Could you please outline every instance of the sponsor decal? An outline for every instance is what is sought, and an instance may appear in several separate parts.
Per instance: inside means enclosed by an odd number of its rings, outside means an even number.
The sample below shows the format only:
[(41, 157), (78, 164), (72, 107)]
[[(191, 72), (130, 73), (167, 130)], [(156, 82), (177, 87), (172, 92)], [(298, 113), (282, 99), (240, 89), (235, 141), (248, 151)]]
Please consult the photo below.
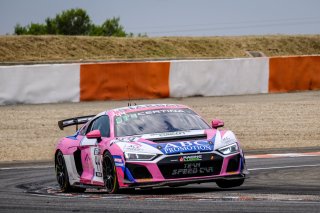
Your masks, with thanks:
[(155, 114), (170, 113), (184, 113), (185, 111), (181, 109), (162, 109), (160, 110), (153, 110), (138, 112), (136, 114), (137, 116), (150, 115)]
[(114, 162), (118, 163), (122, 163), (123, 162), (121, 158), (114, 158)]
[(110, 146), (115, 143), (120, 142), (135, 142), (139, 140), (141, 138), (139, 137), (120, 137), (116, 138), (112, 140), (111, 139)]
[(233, 138), (226, 137), (222, 139), (222, 143), (227, 144), (235, 143), (237, 141)]
[(113, 157), (115, 164), (116, 167), (124, 167), (124, 164), (122, 159), (121, 156), (117, 155), (113, 155)]
[(95, 160), (96, 170), (100, 172), (101, 170), (101, 156), (95, 156)]
[(121, 116), (117, 116), (115, 120), (117, 124), (119, 124), (123, 122), (126, 122), (131, 119), (135, 119), (138, 118), (138, 114), (136, 113), (132, 113), (128, 114), (124, 114)]
[(138, 117), (150, 115), (157, 114), (177, 113), (190, 113), (190, 110), (180, 109), (160, 109), (158, 110), (149, 110), (137, 112), (134, 112), (126, 114), (120, 114), (115, 117), (115, 120), (116, 124), (120, 124), (124, 122), (126, 122), (133, 119), (137, 119)]
[(99, 148), (95, 148), (94, 151), (94, 155), (100, 155), (100, 149)]
[(85, 162), (89, 162), (91, 160), (89, 154), (86, 154), (85, 158)]
[(173, 104), (147, 104), (145, 105), (138, 105), (126, 107), (115, 109), (112, 111), (117, 112), (123, 112), (127, 110), (132, 110), (144, 108), (148, 108), (161, 107), (181, 107), (181, 105)]
[(142, 151), (144, 150), (140, 147), (143, 145), (137, 144), (126, 144), (124, 148), (124, 151)]
[(170, 132), (162, 133), (150, 134), (151, 137), (157, 136), (158, 137), (174, 136), (186, 135), (186, 132), (184, 131), (179, 131), (177, 132)]
[(115, 166), (118, 167), (124, 167), (124, 164), (122, 163), (115, 163)]
[(213, 145), (212, 141), (210, 144), (208, 141), (188, 141), (184, 142), (178, 142), (168, 143), (163, 146), (162, 147), (161, 151), (165, 154), (171, 154), (182, 153), (202, 151), (212, 151), (213, 149)]
[(192, 156), (183, 156), (179, 157), (179, 161), (182, 162), (186, 162), (201, 161), (202, 159), (202, 155), (194, 155)]

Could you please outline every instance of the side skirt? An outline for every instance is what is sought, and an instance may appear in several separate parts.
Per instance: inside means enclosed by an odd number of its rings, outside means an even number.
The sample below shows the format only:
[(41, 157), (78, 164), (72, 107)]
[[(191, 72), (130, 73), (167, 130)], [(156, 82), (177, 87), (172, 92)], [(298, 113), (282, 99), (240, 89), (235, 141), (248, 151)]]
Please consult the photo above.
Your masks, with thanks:
[(70, 185), (75, 185), (75, 183), (80, 182), (80, 177), (77, 171), (75, 162), (74, 157), (73, 155), (64, 155), (64, 157), (67, 168), (69, 179)]

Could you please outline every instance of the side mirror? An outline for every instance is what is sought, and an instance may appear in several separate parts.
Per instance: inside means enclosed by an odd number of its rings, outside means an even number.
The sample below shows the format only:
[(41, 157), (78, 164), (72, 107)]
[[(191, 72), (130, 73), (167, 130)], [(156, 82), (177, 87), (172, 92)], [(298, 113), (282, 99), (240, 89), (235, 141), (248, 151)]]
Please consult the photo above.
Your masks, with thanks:
[(224, 126), (224, 122), (221, 120), (216, 119), (212, 120), (211, 124), (212, 128), (216, 129), (220, 127), (223, 127)]
[(101, 135), (100, 130), (94, 130), (86, 134), (86, 137), (89, 139), (101, 139)]

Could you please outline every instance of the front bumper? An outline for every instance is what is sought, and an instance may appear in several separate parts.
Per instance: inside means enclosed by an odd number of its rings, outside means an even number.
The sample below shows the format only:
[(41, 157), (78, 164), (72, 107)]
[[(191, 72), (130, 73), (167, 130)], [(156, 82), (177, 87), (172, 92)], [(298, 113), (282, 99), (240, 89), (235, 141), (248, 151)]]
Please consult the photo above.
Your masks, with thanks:
[[(162, 156), (161, 158), (151, 162), (129, 162), (125, 163), (125, 167), (118, 171), (118, 175), (122, 173), (122, 175), (118, 178), (120, 187), (127, 188), (133, 187), (136, 188), (150, 187), (169, 186), (183, 185), (195, 183), (214, 182), (217, 180), (226, 179), (242, 179), (247, 178), (248, 172), (245, 165), (245, 161), (243, 156), (240, 152), (226, 156), (224, 156), (217, 152), (211, 152), (207, 153), (200, 153), (188, 154), (170, 155)], [(183, 161), (187, 159), (196, 159), (194, 157), (198, 157), (198, 160), (190, 161)]]
[(239, 174), (237, 175), (224, 176), (216, 177), (210, 177), (200, 178), (181, 180), (169, 180), (157, 182), (143, 182), (130, 184), (127, 188), (148, 188), (153, 187), (172, 186), (180, 186), (190, 184), (196, 184), (210, 182), (214, 182), (218, 180), (236, 180), (249, 178), (244, 174)]

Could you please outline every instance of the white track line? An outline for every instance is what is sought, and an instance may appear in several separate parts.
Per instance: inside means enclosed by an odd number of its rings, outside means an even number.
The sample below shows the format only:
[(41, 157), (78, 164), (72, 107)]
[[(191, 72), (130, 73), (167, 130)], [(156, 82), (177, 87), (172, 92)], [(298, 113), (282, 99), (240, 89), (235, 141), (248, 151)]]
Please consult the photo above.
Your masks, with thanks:
[(21, 166), (19, 167), (6, 167), (0, 168), (0, 170), (13, 170), (18, 169), (16, 170), (23, 169), (41, 169), (52, 168), (55, 166)]
[(275, 158), (279, 158), (288, 157), (292, 158), (297, 157), (311, 157), (320, 156), (320, 152), (309, 152), (307, 153), (292, 153), (274, 154), (269, 154), (253, 155), (249, 155), (244, 157), (247, 159), (258, 159)]
[[(306, 165), (288, 166), (274, 167), (258, 168), (254, 168), (248, 169), (249, 171), (264, 170), (281, 169), (289, 168), (293, 168), (310, 167), (315, 167), (320, 166), (320, 164), (315, 164), (311, 165)], [(43, 169), (52, 168), (55, 166), (33, 166), (27, 167), (27, 166), (25, 167), (8, 167), (0, 168), (0, 170), (11, 170), (34, 169)]]
[(260, 168), (256, 168), (248, 169), (249, 171), (264, 170), (280, 169), (290, 168), (294, 168), (309, 167), (315, 167), (320, 166), (320, 164), (316, 164), (312, 165), (305, 165), (289, 166), (273, 167)]
[[(308, 153), (290, 153), (276, 154), (272, 154), (252, 155), (248, 155), (244, 157), (247, 159), (259, 159), (278, 158), (286, 158), (305, 157), (309, 157), (320, 156), (320, 152), (310, 152)], [(6, 167), (0, 168), (0, 171), (3, 170), (25, 169), (42, 169), (51, 168), (55, 167), (51, 165), (50, 166), (46, 165), (48, 166), (26, 166), (10, 167)], [(300, 165), (302, 166), (298, 166), (278, 167), (261, 168), (251, 169), (248, 170), (256, 170), (271, 169), (290, 168), (294, 168), (308, 166), (319, 166), (317, 165)]]

